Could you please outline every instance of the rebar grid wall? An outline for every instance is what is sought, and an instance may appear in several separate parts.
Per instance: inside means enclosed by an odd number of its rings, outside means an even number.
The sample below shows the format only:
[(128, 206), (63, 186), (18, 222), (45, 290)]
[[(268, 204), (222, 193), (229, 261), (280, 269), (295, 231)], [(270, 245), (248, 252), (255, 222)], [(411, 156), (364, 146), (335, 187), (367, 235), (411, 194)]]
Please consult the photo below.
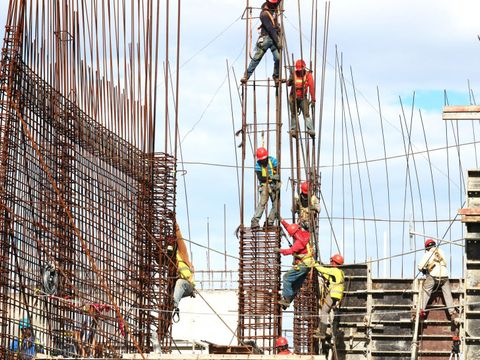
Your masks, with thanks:
[(293, 337), (294, 354), (318, 354), (319, 351), (318, 340), (313, 337), (315, 328), (316, 330), (319, 325), (319, 321), (318, 317), (319, 311), (318, 299), (320, 298), (319, 291), (318, 272), (313, 268), (307, 277), (295, 299), (294, 304)]
[(239, 325), (238, 338), (240, 343), (248, 340), (252, 340), (267, 353), (274, 353), (275, 341), (280, 334), (281, 328), (281, 313), (279, 304), (280, 296), (280, 274), (281, 276), (279, 253), (272, 250), (280, 246), (280, 236), (277, 228), (273, 230), (253, 230), (244, 229), (240, 241), (239, 293)]
[[(45, 7), (64, 16), (65, 30), (58, 30), (51, 38), (45, 33), (35, 33), (32, 8), (36, 2), (14, 1), (10, 3), (0, 71), (0, 283), (0, 354), (6, 358), (13, 340), (20, 335), (19, 325), (23, 318), (30, 323), (34, 334), (48, 353), (69, 356), (115, 356), (126, 351), (150, 351), (154, 331), (164, 352), (170, 349), (171, 296), (175, 266), (172, 258), (162, 250), (174, 239), (173, 223), (175, 206), (175, 158), (166, 154), (152, 154), (152, 116), (148, 102), (142, 105), (124, 94), (116, 99), (98, 89), (102, 86), (114, 88), (112, 83), (91, 81), (96, 86), (89, 87), (88, 75), (76, 79), (78, 59), (73, 51), (62, 53), (62, 42), (75, 42), (77, 28), (66, 30), (69, 26), (79, 26), (67, 16), (75, 11), (64, 2), (61, 9), (52, 10), (51, 2)], [(95, 326), (94, 336), (96, 345), (81, 338), (81, 328), (87, 324)], [(118, 100), (119, 108), (110, 107)], [(133, 115), (132, 123), (125, 122)]]
[[(151, 341), (151, 325), (160, 322), (159, 337), (164, 349), (169, 349), (170, 310), (174, 263), (162, 250), (167, 242), (173, 240), (173, 219), (175, 184), (175, 161), (167, 154), (148, 157), (97, 124), (32, 73), (22, 64), (14, 70), (18, 88), (14, 108), (21, 111), (3, 120), (2, 146), (8, 147), (2, 198), (2, 271), (5, 275), (2, 284), (1, 348), (5, 350), (18, 332), (19, 319), (28, 318), (32, 324), (36, 335), (50, 352), (72, 355), (80, 351), (74, 347), (77, 333), (88, 318), (95, 318), (97, 323), (96, 340), (102, 347), (98, 354), (116, 354), (122, 351), (137, 350), (131, 337), (125, 332), (129, 331), (143, 349), (149, 349)], [(59, 277), (58, 290), (51, 296), (47, 296), (42, 279), (46, 265), (54, 265)], [(87, 310), (90, 304), (102, 304), (104, 309), (88, 315)], [(123, 321), (114, 310), (114, 304), (118, 305)], [(39, 146), (40, 154), (33, 147), (34, 142)], [(70, 210), (73, 221), (65, 213)], [(53, 188), (52, 179), (58, 188)], [(2, 94), (3, 99), (11, 100)]]

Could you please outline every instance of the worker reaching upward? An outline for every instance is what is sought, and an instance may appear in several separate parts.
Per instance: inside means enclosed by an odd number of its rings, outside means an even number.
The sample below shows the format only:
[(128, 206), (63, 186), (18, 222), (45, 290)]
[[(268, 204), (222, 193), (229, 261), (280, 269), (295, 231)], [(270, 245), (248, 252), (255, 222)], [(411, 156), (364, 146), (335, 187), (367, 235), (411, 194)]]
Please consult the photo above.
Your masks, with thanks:
[(310, 243), (310, 234), (307, 230), (302, 230), (298, 224), (288, 224), (285, 220), (281, 220), (282, 224), (285, 228), (290, 236), (293, 237), (294, 241), (293, 245), (288, 249), (280, 249), (279, 252), (283, 255), (292, 255), (294, 258), (293, 267), (285, 273), (283, 277), (283, 283), (282, 298), (279, 302), (284, 310), (286, 310), (297, 294), (311, 269), (315, 266), (316, 262), (313, 256), (313, 249)]
[(194, 297), (194, 289), (195, 285), (193, 273), (194, 269), (192, 264), (189, 259), (188, 252), (181, 232), (178, 223), (175, 224), (176, 240), (176, 244), (177, 248), (176, 253), (177, 275), (178, 276), (174, 290), (174, 311), (173, 315), (177, 322), (179, 318), (179, 304), (181, 299), (185, 297)]
[(261, 7), (260, 18), (261, 24), (259, 28), (260, 30), (260, 35), (257, 41), (254, 55), (250, 62), (245, 75), (241, 80), (242, 84), (246, 83), (253, 73), (268, 49), (273, 53), (274, 65), (273, 80), (279, 80), (279, 52), (282, 48), (280, 31), (277, 19), (277, 9), (281, 1), (282, 0), (267, 0)]
[(259, 183), (259, 193), (260, 191), (259, 202), (257, 205), (255, 213), (251, 221), (251, 228), (254, 229), (259, 227), (259, 222), (268, 202), (268, 198), (270, 198), (272, 203), (272, 207), (265, 223), (266, 227), (270, 226), (274, 226), (275, 219), (278, 219), (278, 204), (280, 193), (280, 188), (281, 186), (279, 174), (277, 172), (277, 160), (273, 157), (268, 155), (268, 151), (263, 147), (259, 147), (256, 152), (257, 161), (255, 166), (255, 170)]
[(292, 87), (289, 97), (289, 101), (291, 120), (290, 135), (295, 138), (298, 130), (297, 118), (301, 111), (305, 120), (307, 133), (312, 137), (315, 137), (315, 133), (312, 120), (310, 116), (310, 102), (308, 98), (308, 92), (310, 95), (312, 104), (316, 103), (314, 80), (311, 72), (307, 70), (305, 62), (301, 58), (295, 62), (295, 70), (291, 72), (287, 85)]
[(328, 290), (324, 292), (321, 297), (320, 321), (320, 325), (314, 336), (322, 339), (325, 338), (329, 322), (329, 314), (332, 309), (339, 304), (343, 297), (344, 289), (344, 273), (338, 266), (344, 265), (344, 258), (339, 254), (335, 254), (330, 259), (330, 267), (326, 267), (316, 263), (315, 267), (322, 279), (322, 282), (320, 283), (321, 289), (325, 289)]
[(299, 215), (299, 223), (305, 230), (312, 231), (314, 230), (314, 227), (310, 227), (310, 215), (316, 215), (320, 210), (320, 206), (319, 201), (315, 194), (311, 193), (310, 199), (308, 195), (309, 191), (309, 181), (304, 181), (301, 185), (301, 190), (300, 194), (295, 194), (294, 199), (294, 212)]
[(425, 242), (425, 252), (418, 266), (418, 268), (426, 277), (423, 285), (422, 304), (420, 311), (420, 318), (424, 319), (426, 316), (425, 310), (433, 290), (436, 289), (441, 288), (451, 321), (455, 323), (458, 321), (458, 315), (454, 306), (448, 274), (447, 264), (443, 252), (436, 246), (436, 242), (432, 239), (427, 239)]

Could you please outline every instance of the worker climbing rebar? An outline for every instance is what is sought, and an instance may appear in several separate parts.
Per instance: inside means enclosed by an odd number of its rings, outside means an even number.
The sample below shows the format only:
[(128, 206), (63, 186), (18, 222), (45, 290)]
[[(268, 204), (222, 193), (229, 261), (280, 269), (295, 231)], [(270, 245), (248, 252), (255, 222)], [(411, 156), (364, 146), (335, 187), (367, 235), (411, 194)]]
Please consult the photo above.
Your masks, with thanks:
[(260, 193), (259, 201), (256, 208), (255, 213), (251, 221), (251, 228), (255, 229), (259, 227), (259, 222), (268, 202), (268, 198), (271, 198), (272, 205), (270, 212), (265, 223), (265, 227), (274, 226), (274, 222), (278, 217), (278, 209), (281, 183), (279, 175), (277, 172), (277, 160), (273, 157), (269, 155), (267, 149), (263, 147), (259, 147), (256, 152), (257, 161), (255, 166), (255, 170), (259, 183), (258, 189)]
[(176, 254), (177, 274), (178, 278), (176, 281), (174, 291), (174, 303), (173, 320), (178, 323), (179, 319), (179, 304), (181, 299), (185, 297), (195, 297), (194, 286), (195, 288), (194, 275), (193, 277), (194, 269), (192, 263), (190, 262), (186, 246), (178, 224), (175, 224), (176, 242)]
[(277, 84), (279, 77), (279, 60), (280, 56), (279, 52), (282, 48), (280, 29), (277, 18), (278, 14), (277, 10), (281, 0), (269, 0), (261, 5), (260, 19), (261, 23), (259, 28), (260, 32), (260, 35), (257, 41), (253, 58), (252, 58), (245, 74), (241, 80), (242, 85), (246, 83), (253, 73), (268, 49), (272, 52), (274, 63), (274, 71), (272, 76)]
[[(301, 191), (300, 194), (295, 194), (294, 199), (294, 203), (293, 212), (297, 213), (299, 217), (298, 220), (299, 224), (306, 230), (313, 231), (315, 228), (310, 226), (311, 219), (320, 211), (320, 204), (318, 199), (315, 194), (312, 193), (309, 199), (308, 193), (309, 195), (309, 182), (303, 181), (300, 187)], [(311, 214), (313, 217), (311, 218)]]
[[(315, 94), (315, 87), (313, 77), (311, 71), (307, 70), (305, 61), (301, 59), (296, 61), (294, 71), (291, 71), (290, 76), (286, 84), (292, 88), (289, 97), (289, 102), (291, 119), (290, 134), (292, 137), (296, 137), (298, 129), (297, 119), (301, 111), (306, 122), (306, 131), (312, 138), (315, 137), (315, 132), (312, 119), (310, 116), (310, 105), (313, 107), (316, 101)], [(311, 104), (308, 98), (308, 92), (311, 97)]]
[(458, 321), (458, 314), (454, 306), (449, 279), (448, 270), (446, 266), (446, 261), (443, 252), (436, 246), (436, 242), (432, 239), (427, 239), (424, 244), (425, 246), (425, 252), (421, 260), (418, 265), (418, 269), (426, 276), (423, 286), (422, 300), (422, 306), (420, 310), (420, 319), (425, 319), (427, 315), (425, 310), (431, 295), (434, 289), (441, 288), (446, 305), (449, 313), (450, 319), (455, 325)]
[(313, 257), (313, 249), (310, 243), (310, 234), (308, 231), (301, 229), (298, 224), (288, 224), (283, 218), (281, 222), (290, 236), (293, 237), (294, 241), (293, 245), (288, 249), (279, 249), (279, 252), (283, 255), (292, 255), (294, 258), (294, 262), (292, 268), (285, 273), (283, 277), (283, 283), (282, 298), (279, 302), (284, 310), (288, 308), (300, 289), (308, 274), (312, 270), (316, 263)]
[(316, 337), (323, 339), (326, 337), (329, 323), (329, 312), (338, 305), (343, 298), (344, 288), (344, 271), (337, 267), (343, 265), (344, 261), (343, 257), (339, 254), (335, 254), (330, 259), (330, 267), (321, 266), (320, 264), (316, 263), (315, 268), (319, 272), (322, 281), (320, 281), (319, 285), (321, 289), (320, 310), (320, 324), (314, 335)]

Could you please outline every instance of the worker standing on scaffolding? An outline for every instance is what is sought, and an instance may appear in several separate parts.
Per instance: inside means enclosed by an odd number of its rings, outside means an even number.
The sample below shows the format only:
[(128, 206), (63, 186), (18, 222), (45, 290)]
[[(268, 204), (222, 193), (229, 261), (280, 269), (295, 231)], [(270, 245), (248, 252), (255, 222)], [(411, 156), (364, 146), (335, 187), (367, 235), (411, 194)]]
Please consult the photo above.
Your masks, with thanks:
[(315, 95), (315, 88), (312, 73), (306, 69), (306, 64), (301, 58), (295, 62), (295, 71), (291, 71), (287, 85), (292, 87), (289, 97), (289, 101), (291, 120), (290, 135), (295, 138), (298, 130), (297, 119), (301, 111), (302, 112), (306, 125), (306, 132), (313, 138), (315, 137), (315, 133), (312, 120), (310, 116), (310, 102), (307, 94), (309, 91), (311, 98), (311, 103), (314, 104), (316, 100)]
[(267, 0), (261, 7), (260, 19), (261, 23), (260, 28), (260, 35), (257, 41), (254, 55), (250, 62), (245, 75), (241, 80), (242, 85), (246, 83), (253, 73), (268, 49), (272, 52), (274, 63), (274, 67), (273, 78), (277, 84), (279, 77), (279, 50), (282, 50), (280, 31), (277, 19), (277, 9), (281, 0)]
[(315, 332), (314, 336), (324, 340), (329, 322), (329, 314), (332, 309), (339, 304), (343, 297), (344, 289), (344, 273), (338, 266), (344, 265), (344, 258), (339, 254), (335, 254), (330, 259), (330, 267), (324, 267), (317, 263), (316, 263), (315, 267), (321, 276), (320, 289), (321, 289), (320, 304), (320, 323), (319, 327)]
[(295, 199), (293, 211), (299, 215), (298, 221), (302, 228), (309, 231), (314, 231), (314, 226), (310, 227), (310, 223), (313, 218), (320, 210), (320, 206), (318, 198), (312, 193), (309, 200), (308, 191), (309, 193), (309, 182), (305, 181), (301, 185), (301, 190), (300, 194), (295, 194), (294, 201)]
[(177, 323), (179, 320), (179, 304), (181, 299), (185, 297), (194, 297), (194, 289), (195, 285), (193, 273), (194, 269), (190, 261), (184, 240), (178, 224), (175, 224), (176, 240), (176, 254), (177, 274), (178, 278), (175, 284), (174, 293), (174, 305), (173, 320)]
[(436, 246), (436, 242), (432, 239), (427, 239), (425, 242), (425, 252), (417, 268), (426, 276), (423, 286), (423, 297), (422, 306), (420, 310), (420, 318), (425, 320), (426, 316), (425, 309), (429, 301), (432, 291), (435, 289), (441, 288), (451, 321), (455, 323), (458, 319), (458, 314), (454, 306), (448, 275), (448, 270), (446, 266), (446, 261), (443, 252)]
[(269, 227), (274, 226), (274, 222), (278, 217), (278, 202), (280, 194), (280, 188), (281, 186), (279, 174), (277, 174), (277, 160), (273, 157), (268, 155), (268, 151), (263, 147), (259, 147), (256, 152), (257, 161), (255, 166), (255, 170), (259, 183), (259, 190), (260, 194), (259, 201), (254, 215), (251, 221), (251, 228), (254, 229), (259, 227), (259, 222), (261, 218), (270, 197), (272, 203), (272, 207), (265, 223), (265, 227)]
[(294, 258), (293, 267), (285, 273), (283, 277), (283, 283), (282, 298), (279, 302), (284, 310), (288, 308), (300, 289), (308, 274), (315, 265), (316, 262), (313, 257), (313, 249), (310, 243), (310, 234), (308, 231), (302, 230), (298, 224), (288, 224), (285, 220), (281, 220), (282, 224), (285, 228), (290, 236), (293, 237), (294, 241), (293, 245), (288, 249), (280, 249), (279, 252), (283, 255), (292, 255)]

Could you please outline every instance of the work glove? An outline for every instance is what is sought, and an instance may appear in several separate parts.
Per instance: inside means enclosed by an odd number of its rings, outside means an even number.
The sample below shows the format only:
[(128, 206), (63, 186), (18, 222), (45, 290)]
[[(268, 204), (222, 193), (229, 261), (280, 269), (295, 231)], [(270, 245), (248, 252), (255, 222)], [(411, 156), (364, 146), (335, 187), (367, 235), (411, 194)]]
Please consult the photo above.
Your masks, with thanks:
[(280, 179), (280, 175), (278, 174), (274, 174), (276, 175), (273, 175), (270, 177), (272, 181), (279, 181)]
[(283, 255), (289, 255), (289, 249), (280, 249), (280, 253)]

